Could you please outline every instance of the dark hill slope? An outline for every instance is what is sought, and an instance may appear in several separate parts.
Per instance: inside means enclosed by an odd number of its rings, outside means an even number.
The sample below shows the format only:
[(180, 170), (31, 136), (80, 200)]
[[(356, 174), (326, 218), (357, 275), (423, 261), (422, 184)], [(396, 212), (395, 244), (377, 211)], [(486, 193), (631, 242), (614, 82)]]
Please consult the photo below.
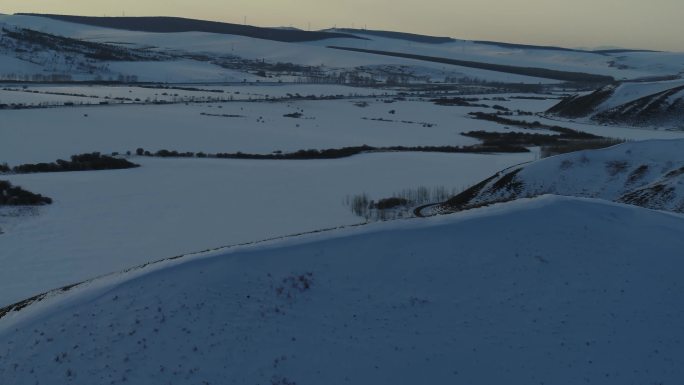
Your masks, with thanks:
[(137, 31), (159, 33), (200, 32), (235, 35), (285, 42), (297, 42), (312, 41), (336, 38), (342, 38), (363, 39), (356, 36), (348, 34), (324, 32), (313, 32), (290, 29), (266, 28), (252, 26), (174, 17), (96, 17), (44, 14), (32, 14), (28, 13), (23, 15), (42, 17), (68, 22), (107, 28)]
[(455, 39), (448, 37), (440, 37), (401, 32), (377, 30), (364, 30), (358, 29), (345, 28), (336, 30), (357, 35), (364, 35), (410, 41), (419, 43), (434, 44), (443, 44), (457, 41)]

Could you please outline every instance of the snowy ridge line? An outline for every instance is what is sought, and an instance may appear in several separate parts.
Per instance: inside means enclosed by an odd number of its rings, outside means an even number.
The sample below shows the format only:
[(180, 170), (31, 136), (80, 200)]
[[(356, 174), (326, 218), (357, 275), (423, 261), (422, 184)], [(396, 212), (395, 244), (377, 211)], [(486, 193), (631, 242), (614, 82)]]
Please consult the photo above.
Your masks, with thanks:
[[(362, 223), (334, 227), (287, 235), (247, 242), (217, 247), (161, 259), (149, 262), (119, 271), (98, 276), (87, 280), (57, 288), (34, 296), (7, 306), (0, 308), (0, 320), (13, 313), (19, 312), (23, 309), (47, 299), (52, 298), (76, 288), (109, 278), (119, 277), (132, 272), (140, 271), (151, 266), (156, 266), (166, 262), (176, 261), (190, 257), (209, 256), (208, 254), (221, 251), (225, 251), (241, 247), (266, 244), (277, 241), (324, 233), (328, 233), (339, 230), (360, 227), (369, 225), (373, 222), (364, 222)], [(406, 220), (416, 218), (403, 218)]]

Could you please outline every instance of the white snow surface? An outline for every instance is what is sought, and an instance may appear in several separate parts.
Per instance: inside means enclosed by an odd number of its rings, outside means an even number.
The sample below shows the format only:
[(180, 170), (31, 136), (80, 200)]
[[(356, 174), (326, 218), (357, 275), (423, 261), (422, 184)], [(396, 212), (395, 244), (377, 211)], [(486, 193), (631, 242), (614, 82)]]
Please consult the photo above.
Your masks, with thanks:
[(547, 196), (439, 218), (379, 224), (194, 256), (99, 280), (51, 297), (0, 320), (0, 378), (7, 384), (143, 384), (397, 384), (436, 383), (491, 384), (560, 384), (597, 383), (609, 385), (676, 383), (684, 377), (684, 307), (680, 306), (684, 288), (681, 278), (684, 217), (599, 201)]
[(405, 189), (425, 186), (461, 190), (501, 169), (534, 159), (532, 153), (499, 155), (412, 153), (363, 154), (339, 160), (275, 161), (245, 160), (132, 158), (143, 167), (126, 170), (1, 176), (12, 183), (53, 198), (54, 204), (28, 212), (7, 208), (0, 209), (0, 265), (0, 307), (54, 288), (155, 260), (204, 249), (364, 222), (344, 203), (348, 196), (365, 193), (373, 200), (388, 198)]

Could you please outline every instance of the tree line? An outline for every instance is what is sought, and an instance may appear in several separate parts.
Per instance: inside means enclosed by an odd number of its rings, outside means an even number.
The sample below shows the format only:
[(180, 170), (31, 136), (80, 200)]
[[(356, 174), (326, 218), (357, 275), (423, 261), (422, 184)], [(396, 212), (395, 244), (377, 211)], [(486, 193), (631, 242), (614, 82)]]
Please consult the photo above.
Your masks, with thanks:
[(10, 167), (6, 164), (0, 165), (0, 172), (11, 172), (19, 174), (33, 173), (52, 172), (83, 171), (122, 169), (134, 168), (140, 166), (125, 159), (100, 154), (99, 152), (95, 152), (71, 156), (70, 161), (59, 159), (55, 162), (47, 163), (23, 164), (18, 166)]

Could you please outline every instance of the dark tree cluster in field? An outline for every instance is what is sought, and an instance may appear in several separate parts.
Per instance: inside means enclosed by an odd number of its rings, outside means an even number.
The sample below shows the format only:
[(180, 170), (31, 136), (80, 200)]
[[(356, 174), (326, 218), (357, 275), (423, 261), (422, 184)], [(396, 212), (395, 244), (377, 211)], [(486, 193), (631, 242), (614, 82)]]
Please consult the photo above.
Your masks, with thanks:
[(511, 132), (503, 133), (483, 131), (473, 131), (461, 134), (482, 140), (485, 146), (513, 145), (518, 146), (541, 146), (541, 154), (543, 158), (564, 153), (590, 149), (598, 149), (608, 147), (625, 142), (621, 139), (608, 138), (563, 127), (546, 125), (537, 121), (531, 122), (516, 120), (505, 117), (500, 114), (495, 114), (479, 112), (473, 112), (469, 114), (477, 119), (485, 120), (516, 127), (533, 130), (546, 130), (558, 133), (556, 135), (522, 132)]
[(477, 107), (488, 108), (488, 105), (483, 104), (473, 103), (481, 100), (476, 98), (470, 98), (455, 97), (451, 98), (442, 98), (434, 99), (430, 100), (437, 105), (448, 106), (473, 107)]
[(517, 153), (530, 152), (524, 147), (503, 143), (495, 145), (459, 146), (402, 146), (374, 147), (368, 145), (319, 150), (315, 149), (299, 150), (295, 152), (285, 153), (279, 151), (269, 154), (253, 154), (240, 152), (232, 153), (224, 153), (182, 152), (163, 149), (154, 153), (139, 147), (135, 153), (139, 156), (189, 158), (247, 159), (256, 160), (301, 160), (334, 159), (345, 158), (364, 153), (383, 152), (422, 152), (445, 153)]
[(373, 208), (381, 210), (391, 209), (400, 206), (409, 205), (409, 200), (402, 198), (393, 197), (389, 198), (382, 199), (375, 203)]
[(29, 173), (52, 172), (81, 171), (124, 169), (139, 167), (140, 166), (125, 159), (117, 158), (101, 154), (98, 152), (89, 153), (71, 156), (70, 161), (60, 159), (52, 163), (25, 164), (13, 167), (12, 171), (16, 173)]
[(52, 203), (52, 199), (44, 196), (27, 191), (18, 186), (14, 186), (8, 181), (0, 180), (0, 206), (6, 205), (9, 206), (27, 206), (46, 205)]
[(546, 125), (536, 121), (530, 122), (512, 119), (502, 116), (502, 114), (498, 114), (479, 112), (471, 112), (470, 115), (476, 119), (490, 121), (505, 125), (515, 126), (527, 129), (547, 130), (559, 133), (568, 139), (598, 139), (602, 137), (595, 135), (559, 126)]
[(489, 146), (510, 145), (533, 146), (556, 145), (566, 140), (562, 135), (552, 135), (536, 133), (514, 132), (509, 132), (503, 133), (499, 132), (481, 131), (472, 131), (461, 134), (464, 136), (475, 138), (483, 141), (485, 145)]

